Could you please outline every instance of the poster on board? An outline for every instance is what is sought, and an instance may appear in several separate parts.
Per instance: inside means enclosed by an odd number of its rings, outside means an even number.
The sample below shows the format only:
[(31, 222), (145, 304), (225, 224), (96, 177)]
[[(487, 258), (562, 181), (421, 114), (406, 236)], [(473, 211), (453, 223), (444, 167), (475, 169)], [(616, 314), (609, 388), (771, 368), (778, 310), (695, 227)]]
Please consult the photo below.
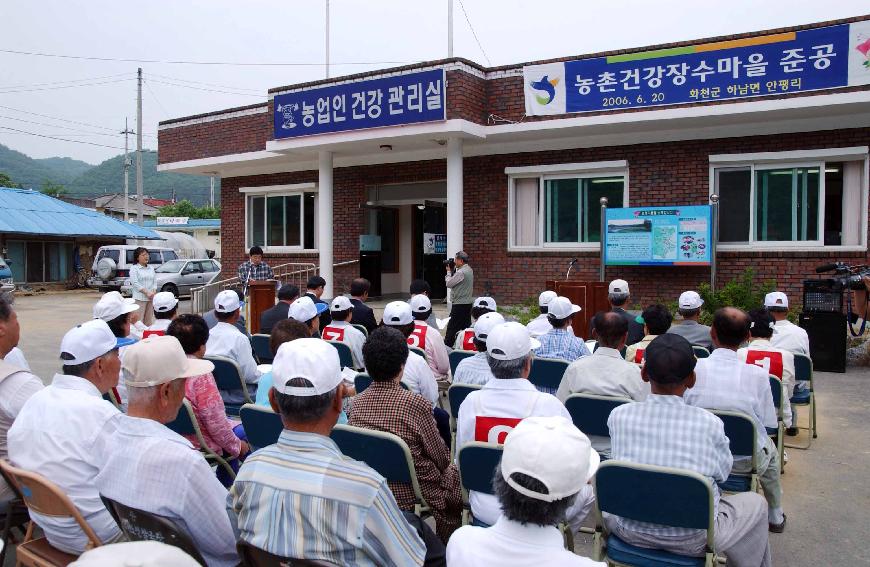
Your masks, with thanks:
[(606, 210), (605, 222), (606, 226), (604, 244), (606, 265), (678, 265), (709, 266), (711, 261), (711, 206), (700, 206), (655, 207), (639, 208), (614, 208)]

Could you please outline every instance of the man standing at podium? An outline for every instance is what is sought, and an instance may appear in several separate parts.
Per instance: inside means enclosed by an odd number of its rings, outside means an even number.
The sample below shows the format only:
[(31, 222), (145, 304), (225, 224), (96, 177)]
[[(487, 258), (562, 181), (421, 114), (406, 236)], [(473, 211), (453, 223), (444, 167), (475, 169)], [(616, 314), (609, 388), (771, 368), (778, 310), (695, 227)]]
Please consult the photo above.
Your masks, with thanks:
[(252, 246), (249, 251), (249, 259), (241, 264), (238, 268), (238, 276), (247, 296), (249, 281), (274, 279), (274, 274), (270, 266), (263, 261), (263, 251), (261, 247), (257, 246)]

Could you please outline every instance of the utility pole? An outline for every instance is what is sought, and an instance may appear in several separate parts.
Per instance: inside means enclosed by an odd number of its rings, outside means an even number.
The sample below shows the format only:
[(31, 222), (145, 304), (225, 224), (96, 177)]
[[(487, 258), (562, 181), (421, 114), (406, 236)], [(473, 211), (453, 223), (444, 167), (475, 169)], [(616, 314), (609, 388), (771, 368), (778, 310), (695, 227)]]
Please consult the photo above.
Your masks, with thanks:
[(125, 130), (121, 132), (125, 137), (124, 169), (124, 220), (125, 222), (129, 221), (129, 188), (128, 179), (129, 169), (131, 164), (128, 153), (128, 135), (135, 133), (129, 129), (127, 119), (125, 117)]
[(325, 75), (327, 79), (330, 78), (330, 0), (325, 0)]
[(447, 0), (448, 6), (448, 58), (453, 58), (453, 6), (454, 0)]
[(210, 175), (210, 207), (214, 209), (215, 203), (215, 179), (214, 175)]
[(137, 139), (136, 162), (136, 188), (137, 192), (138, 222), (139, 226), (144, 226), (143, 185), (142, 158), (142, 133), (143, 129), (142, 120), (142, 69), (138, 67), (137, 92), (137, 129), (136, 133)]

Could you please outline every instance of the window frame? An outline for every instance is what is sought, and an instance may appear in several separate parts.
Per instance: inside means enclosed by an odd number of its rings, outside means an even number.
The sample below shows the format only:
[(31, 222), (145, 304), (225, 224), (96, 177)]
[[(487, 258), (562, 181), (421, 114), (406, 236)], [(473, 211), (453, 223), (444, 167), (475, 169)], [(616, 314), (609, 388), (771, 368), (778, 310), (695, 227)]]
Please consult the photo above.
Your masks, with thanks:
[[(244, 215), (245, 249), (249, 249), (253, 246), (249, 228), (249, 207), (250, 199), (254, 197), (261, 197), (265, 199), (276, 197), (300, 196), (300, 203), (299, 228), (300, 234), (299, 245), (291, 246), (267, 246), (268, 239), (266, 234), (268, 214), (268, 203), (264, 200), (264, 214), (263, 218), (264, 242), (261, 246), (265, 254), (308, 253), (318, 253), (317, 209), (319, 205), (319, 197), (316, 183), (299, 183), (297, 184), (247, 187), (242, 187), (238, 190), (244, 197)], [(305, 248), (305, 216), (306, 194), (313, 194), (314, 242), (314, 248)]]
[[(600, 242), (560, 243), (547, 243), (544, 238), (546, 229), (545, 185), (547, 180), (570, 179), (585, 179), (615, 177), (623, 177), (623, 207), (629, 207), (629, 169), (626, 159), (602, 162), (571, 163), (537, 166), (508, 167), (504, 169), (508, 179), (508, 240), (507, 244), (508, 252), (538, 252), (542, 251), (587, 252), (600, 251)], [(538, 183), (537, 238), (538, 244), (530, 246), (518, 246), (515, 241), (516, 217), (515, 203), (516, 195), (516, 180), (537, 178)], [(578, 228), (582, 235), (583, 227), (582, 221)], [(583, 212), (581, 207), (578, 211)]]
[[(745, 242), (717, 242), (716, 251), (770, 251), (817, 252), (821, 249), (827, 252), (867, 252), (868, 212), (868, 197), (867, 184), (870, 177), (870, 154), (867, 146), (847, 148), (833, 148), (776, 152), (764, 152), (748, 154), (722, 154), (709, 156), (709, 196), (717, 192), (717, 170), (750, 169), (750, 213), (749, 240)], [(820, 172), (819, 177), (819, 191), (817, 239), (810, 241), (767, 241), (757, 240), (756, 197), (756, 172), (770, 170), (803, 168), (818, 167)], [(825, 171), (826, 163), (863, 161), (863, 174), (861, 182), (861, 228), (860, 243), (856, 245), (825, 245)]]

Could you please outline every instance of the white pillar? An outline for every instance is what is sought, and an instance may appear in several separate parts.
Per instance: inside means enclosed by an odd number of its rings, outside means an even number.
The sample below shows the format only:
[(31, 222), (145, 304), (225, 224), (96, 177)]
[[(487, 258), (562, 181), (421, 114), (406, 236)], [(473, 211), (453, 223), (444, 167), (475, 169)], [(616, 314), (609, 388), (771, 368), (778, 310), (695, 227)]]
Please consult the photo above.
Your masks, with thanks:
[(463, 143), (461, 138), (449, 138), (447, 148), (447, 252), (448, 258), (453, 258), (458, 251), (463, 250), (463, 216), (464, 212), (463, 197), (463, 157), (462, 153)]
[(333, 153), (328, 151), (321, 151), (319, 155), (318, 206), (318, 241), (320, 274), (326, 281), (323, 296), (328, 299), (333, 298), (333, 225)]

